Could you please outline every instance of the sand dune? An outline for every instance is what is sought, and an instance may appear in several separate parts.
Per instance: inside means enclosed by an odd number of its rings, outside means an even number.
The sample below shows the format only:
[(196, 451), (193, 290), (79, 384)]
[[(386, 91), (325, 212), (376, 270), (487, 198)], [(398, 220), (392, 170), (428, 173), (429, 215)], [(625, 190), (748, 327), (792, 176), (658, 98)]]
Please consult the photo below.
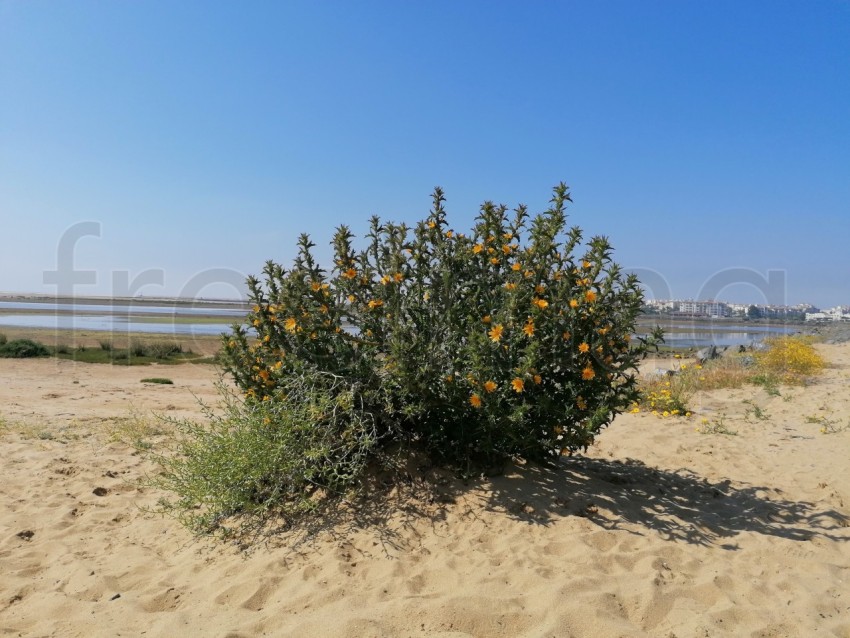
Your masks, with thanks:
[[(337, 526), (295, 549), (276, 542), (246, 554), (231, 546), (196, 542), (174, 522), (143, 513), (160, 495), (135, 483), (150, 467), (111, 435), (153, 410), (172, 415), (198, 414), (196, 396), (213, 401), (215, 373), (209, 366), (122, 368), (49, 360), (0, 362), (0, 416), (6, 421), (0, 444), (0, 634), (12, 636), (555, 636), (559, 637), (640, 636), (850, 636), (850, 429), (823, 435), (813, 417), (823, 417), (837, 427), (850, 426), (850, 344), (820, 346), (833, 365), (815, 386), (782, 389), (779, 397), (752, 388), (708, 393), (696, 398), (697, 418), (664, 421), (642, 414), (620, 416), (586, 456), (568, 461), (560, 472), (519, 465), (503, 476), (466, 486), (448, 481), (433, 502), (375, 506), (370, 527)], [(716, 419), (721, 415), (736, 436), (700, 434), (694, 430), (701, 417)], [(147, 376), (170, 376), (175, 386), (146, 386), (138, 381)], [(767, 418), (757, 419), (745, 399), (760, 407)]]

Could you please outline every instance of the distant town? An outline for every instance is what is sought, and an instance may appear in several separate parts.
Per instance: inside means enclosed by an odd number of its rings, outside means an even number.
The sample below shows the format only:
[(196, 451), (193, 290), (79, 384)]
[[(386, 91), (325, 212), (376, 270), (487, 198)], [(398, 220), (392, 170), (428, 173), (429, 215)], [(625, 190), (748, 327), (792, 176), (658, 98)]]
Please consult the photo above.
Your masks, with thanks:
[(823, 310), (806, 303), (789, 306), (782, 305), (736, 304), (712, 300), (703, 301), (687, 300), (647, 300), (643, 310), (648, 314), (659, 314), (674, 317), (707, 318), (735, 318), (749, 320), (769, 319), (785, 321), (807, 321), (811, 322), (850, 321), (850, 306), (837, 306)]

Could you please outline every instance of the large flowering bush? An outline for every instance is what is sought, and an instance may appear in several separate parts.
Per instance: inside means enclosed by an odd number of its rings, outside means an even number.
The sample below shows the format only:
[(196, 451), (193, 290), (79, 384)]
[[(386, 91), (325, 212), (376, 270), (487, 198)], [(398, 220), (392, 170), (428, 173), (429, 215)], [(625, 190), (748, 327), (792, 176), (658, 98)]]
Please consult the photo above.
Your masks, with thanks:
[(243, 396), (206, 427), (184, 423), (177, 456), (160, 458), (165, 470), (159, 483), (182, 496), (172, 505), (195, 530), (209, 530), (230, 514), (279, 510), (291, 515), (313, 507), (317, 496), (362, 483), (367, 470), (408, 449), (426, 454), (435, 462), (467, 472), (492, 468), (513, 457), (543, 462), (588, 447), (602, 428), (637, 399), (636, 367), (649, 344), (630, 340), (643, 299), (638, 281), (611, 260), (611, 246), (603, 236), (582, 244), (582, 231), (566, 227), (567, 186), (556, 186), (549, 210), (532, 219), (523, 205), (511, 213), (503, 206), (485, 203), (470, 233), (457, 232), (447, 221), (442, 190), (435, 190), (431, 214), (413, 227), (372, 221), (365, 250), (355, 250), (348, 228), (340, 227), (333, 238), (333, 269), (325, 270), (313, 258), (309, 237), (300, 237), (298, 256), (289, 270), (268, 261), (262, 281), (248, 279), (254, 311), (224, 339), (223, 362)]
[(629, 343), (643, 297), (636, 278), (625, 274), (611, 259), (611, 248), (605, 237), (597, 237), (581, 248), (582, 232), (577, 228), (566, 229), (565, 205), (570, 199), (566, 185), (556, 186), (550, 209), (532, 219), (523, 205), (509, 215), (507, 207), (485, 203), (470, 234), (458, 232), (446, 220), (443, 192), (435, 190), (431, 215), (413, 228), (372, 220), (366, 249), (354, 250), (350, 230), (341, 226), (334, 238), (334, 269), (326, 272), (313, 259), (309, 238), (301, 236), (298, 256), (290, 270), (269, 261), (263, 282), (249, 279), (253, 313), (225, 339), (225, 365), (249, 402), (286, 401), (288, 385), (304, 375), (332, 375), (359, 398), (358, 409), (369, 412), (376, 424), (373, 438), (388, 445), (400, 442), (421, 447), (438, 460), (463, 465), (491, 464), (515, 455), (538, 461), (589, 446), (603, 426), (636, 399), (636, 366), (647, 345)]

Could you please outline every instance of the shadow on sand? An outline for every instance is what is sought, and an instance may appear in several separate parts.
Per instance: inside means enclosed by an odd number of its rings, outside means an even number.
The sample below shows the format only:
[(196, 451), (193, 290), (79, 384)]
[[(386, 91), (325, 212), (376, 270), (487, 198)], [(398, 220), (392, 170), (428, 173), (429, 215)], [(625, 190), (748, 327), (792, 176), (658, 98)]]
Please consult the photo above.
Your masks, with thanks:
[(556, 467), (520, 466), (510, 473), (490, 481), (489, 506), (517, 519), (537, 524), (547, 524), (566, 515), (584, 516), (605, 529), (628, 529), (634, 533), (641, 533), (641, 528), (659, 533), (665, 539), (696, 544), (721, 543), (724, 548), (735, 549), (735, 544), (724, 541), (744, 532), (770, 535), (804, 542), (818, 536), (831, 539), (850, 540), (850, 518), (844, 513), (830, 509), (820, 509), (813, 503), (792, 501), (782, 498), (782, 492), (768, 486), (732, 485), (730, 479), (714, 483), (685, 469), (667, 471), (648, 466), (637, 460), (602, 460), (576, 457), (562, 461)]
[(329, 500), (310, 519), (272, 529), (268, 527), (242, 547), (247, 550), (271, 541), (271, 545), (307, 549), (318, 536), (344, 542), (357, 530), (368, 530), (385, 552), (406, 550), (420, 543), (423, 519), (435, 528), (452, 516), (480, 517), (483, 511), (495, 512), (532, 525), (551, 525), (570, 516), (581, 516), (604, 529), (621, 530), (640, 535), (653, 532), (670, 541), (737, 549), (736, 535), (753, 532), (802, 542), (818, 537), (834, 540), (850, 540), (850, 517), (836, 510), (820, 508), (813, 503), (784, 500), (781, 491), (765, 486), (733, 485), (731, 480), (712, 482), (685, 469), (672, 471), (657, 469), (636, 460), (617, 461), (573, 457), (549, 466), (511, 465), (504, 474), (495, 477), (461, 481), (434, 469), (421, 466), (414, 471), (402, 472), (389, 486), (390, 480), (354, 501)]

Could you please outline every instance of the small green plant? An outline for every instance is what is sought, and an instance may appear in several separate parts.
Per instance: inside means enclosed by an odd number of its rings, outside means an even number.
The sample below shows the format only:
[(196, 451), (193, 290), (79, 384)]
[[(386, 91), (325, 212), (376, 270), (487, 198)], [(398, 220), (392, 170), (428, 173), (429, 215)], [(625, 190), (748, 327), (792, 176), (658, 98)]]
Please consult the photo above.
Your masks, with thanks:
[(55, 353), (58, 354), (69, 355), (72, 351), (71, 347), (67, 344), (57, 344), (55, 348)]
[(737, 435), (738, 432), (729, 428), (726, 424), (726, 414), (721, 414), (718, 418), (711, 420), (707, 418), (702, 418), (698, 427), (697, 431), (702, 434), (717, 434), (733, 436)]
[(11, 358), (28, 358), (49, 356), (49, 350), (42, 344), (29, 339), (19, 339), (17, 340), (9, 341), (0, 346), (0, 357)]
[(162, 419), (144, 415), (135, 409), (131, 409), (127, 416), (116, 418), (106, 427), (111, 440), (119, 441), (139, 451), (150, 451), (153, 447), (151, 440), (155, 437), (160, 437), (169, 433), (166, 422)]
[(0, 333), (0, 346), (1, 346), (7, 343), (7, 339), (8, 340), (6, 335), (2, 333)]
[(747, 399), (742, 402), (750, 407), (746, 411), (745, 415), (745, 419), (748, 420), (751, 414), (756, 420), (766, 420), (770, 417), (763, 409), (752, 401)]
[(754, 374), (751, 378), (751, 382), (756, 385), (762, 386), (767, 394), (770, 396), (781, 396), (778, 385), (782, 381), (775, 373), (771, 372)]
[(169, 450), (161, 453), (149, 447), (135, 446), (141, 454), (157, 462), (163, 471), (151, 479), (151, 485), (171, 492), (176, 497), (160, 499), (157, 511), (174, 516), (196, 534), (248, 533), (262, 526), (271, 516), (292, 519), (314, 510), (323, 496), (344, 494), (353, 491), (381, 443), (378, 420), (364, 410), (356, 388), (343, 388), (344, 381), (332, 375), (313, 375), (295, 379), (288, 386), (288, 394), (273, 401), (242, 401), (222, 389), (224, 405), (220, 413), (207, 412), (207, 421), (169, 420), (175, 431), (175, 439)]
[(131, 356), (139, 358), (167, 359), (173, 356), (183, 354), (183, 348), (178, 342), (159, 341), (147, 342), (135, 340), (130, 343), (129, 350)]
[(174, 381), (168, 378), (158, 377), (154, 377), (150, 378), (145, 378), (141, 379), (141, 383), (173, 385)]
[(809, 415), (805, 417), (806, 422), (820, 425), (820, 432), (823, 434), (835, 434), (850, 429), (850, 422), (846, 425), (842, 425), (840, 421), (831, 419), (824, 415)]
[(99, 340), (99, 345), (102, 351), (111, 352), (113, 349), (113, 344), (111, 341), (105, 340)]

